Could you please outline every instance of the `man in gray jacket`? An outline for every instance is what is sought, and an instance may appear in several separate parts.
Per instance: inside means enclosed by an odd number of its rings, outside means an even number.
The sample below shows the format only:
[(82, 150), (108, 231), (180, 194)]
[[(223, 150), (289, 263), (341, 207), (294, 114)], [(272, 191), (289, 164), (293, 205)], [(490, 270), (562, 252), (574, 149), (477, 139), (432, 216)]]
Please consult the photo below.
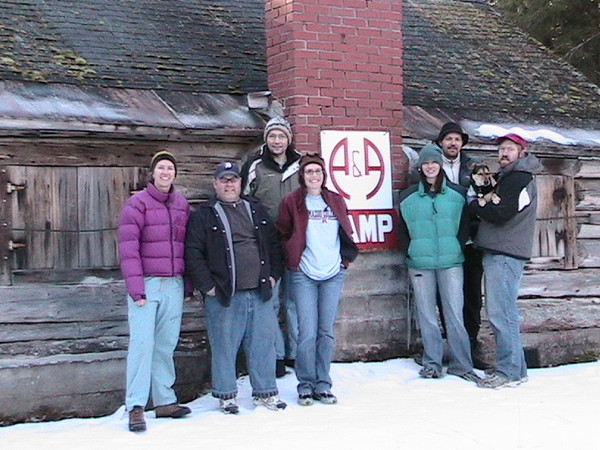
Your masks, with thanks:
[[(274, 117), (266, 124), (263, 135), (265, 143), (261, 148), (259, 152), (248, 159), (242, 169), (242, 179), (243, 193), (259, 199), (269, 212), (274, 223), (276, 221), (281, 201), (285, 195), (299, 187), (298, 174), (300, 154), (295, 150), (292, 144), (293, 136), (290, 124), (283, 117)], [(286, 315), (287, 335), (285, 340), (282, 330), (278, 330), (275, 343), (277, 360), (276, 365), (277, 378), (286, 375), (285, 364), (293, 365), (295, 358), (297, 343), (298, 330), (296, 309), (289, 297), (285, 295), (286, 286), (285, 274), (273, 289), (273, 296), (275, 313), (278, 317), (281, 303), (285, 305)]]
[(527, 370), (522, 341), (520, 335), (520, 321), (517, 303), (520, 284), (525, 263), (532, 255), (537, 203), (537, 192), (534, 174), (540, 170), (541, 166), (539, 161), (534, 155), (527, 152), (527, 142), (517, 134), (511, 133), (498, 138), (498, 158), (501, 170), (496, 174), (497, 182), (495, 192), (500, 198), (499, 203), (489, 202), (482, 207), (476, 199), (469, 199), (469, 207), (472, 212), (480, 217), (481, 221), (475, 241), (475, 245), (483, 250), (483, 264), (485, 276), (486, 306), (496, 341), (496, 370), (479, 383), (480, 387), (492, 389), (519, 384), (527, 380)]

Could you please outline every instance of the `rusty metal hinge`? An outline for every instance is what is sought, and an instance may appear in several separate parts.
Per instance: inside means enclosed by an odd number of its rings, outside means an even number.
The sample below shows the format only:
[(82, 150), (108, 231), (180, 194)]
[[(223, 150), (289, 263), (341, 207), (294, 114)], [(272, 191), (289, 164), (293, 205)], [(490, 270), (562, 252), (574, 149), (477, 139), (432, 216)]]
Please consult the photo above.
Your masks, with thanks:
[(14, 240), (9, 240), (8, 243), (8, 249), (9, 251), (13, 251), (19, 248), (23, 248), (27, 246), (26, 245), (25, 243), (17, 242), (12, 241)]
[(14, 184), (9, 181), (7, 184), (6, 192), (9, 194), (19, 190), (24, 190), (26, 186), (24, 185), (18, 185)]

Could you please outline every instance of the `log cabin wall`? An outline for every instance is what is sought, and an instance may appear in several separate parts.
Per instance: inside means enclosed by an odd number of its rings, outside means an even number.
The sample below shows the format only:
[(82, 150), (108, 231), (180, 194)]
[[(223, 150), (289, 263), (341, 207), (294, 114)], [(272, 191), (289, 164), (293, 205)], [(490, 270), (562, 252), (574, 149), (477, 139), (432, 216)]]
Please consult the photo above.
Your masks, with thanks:
[[(159, 149), (169, 149), (177, 156), (179, 171), (176, 186), (193, 204), (213, 194), (212, 182), (215, 166), (224, 159), (239, 160), (256, 146), (252, 139), (231, 136), (219, 142), (184, 142), (95, 139), (5, 139), (0, 142), (0, 238), (1, 251), (0, 280), (0, 405), (0, 425), (25, 421), (94, 416), (113, 412), (123, 401), (124, 372), (128, 335), (125, 291), (118, 267), (116, 235), (120, 210), (132, 191), (143, 189), (146, 183), (150, 158)], [(207, 340), (201, 301), (197, 300), (185, 304), (181, 337), (176, 353), (178, 380), (176, 388), (182, 401), (189, 401), (205, 391), (209, 377), (209, 361)]]
[[(6, 226), (0, 229), (0, 242), (13, 240), (13, 252), (6, 251), (0, 288), (0, 384), (3, 388), (0, 392), (0, 425), (17, 422), (103, 415), (114, 412), (123, 402), (125, 361), (128, 335), (124, 285), (117, 267), (115, 237), (118, 215), (130, 192), (144, 188), (149, 159), (159, 149), (167, 148), (177, 156), (179, 170), (176, 186), (193, 205), (212, 194), (213, 169), (224, 159), (241, 160), (259, 144), (247, 131), (244, 137), (230, 137), (209, 142), (176, 142), (161, 140), (83, 138), (75, 139), (0, 139), (0, 182), (13, 177), (11, 194), (0, 188), (3, 203), (0, 213)], [(336, 326), (336, 344), (334, 359), (338, 361), (377, 360), (408, 355), (415, 351), (414, 317), (407, 305), (408, 286), (400, 255), (396, 251), (364, 253), (352, 267), (352, 275), (345, 287)], [(185, 304), (181, 338), (176, 352), (177, 378), (176, 388), (181, 401), (188, 401), (207, 391), (209, 375), (209, 354), (201, 300)]]
[[(600, 263), (600, 158), (578, 157), (575, 152), (569, 151), (567, 155), (549, 151), (539, 144), (532, 147), (542, 162), (543, 170), (536, 178), (538, 190), (538, 208), (533, 257), (527, 265), (522, 281), (519, 300), (522, 322), (521, 328), (529, 367), (545, 367), (581, 361), (597, 360), (600, 356)], [(494, 342), (490, 325), (484, 312), (480, 342), (489, 361), (494, 361)], [(497, 170), (496, 155), (489, 147), (485, 149), (467, 149), (468, 154), (487, 162), (493, 171)]]

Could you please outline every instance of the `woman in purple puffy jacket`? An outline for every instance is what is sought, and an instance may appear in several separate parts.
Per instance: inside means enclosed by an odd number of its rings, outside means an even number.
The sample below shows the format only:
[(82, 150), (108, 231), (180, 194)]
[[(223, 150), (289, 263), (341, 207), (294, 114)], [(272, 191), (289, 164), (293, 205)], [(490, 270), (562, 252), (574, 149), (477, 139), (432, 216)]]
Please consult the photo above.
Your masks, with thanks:
[(179, 405), (173, 387), (176, 377), (173, 356), (179, 338), (184, 298), (184, 246), (186, 227), (190, 212), (187, 200), (173, 188), (173, 183), (177, 174), (177, 165), (174, 156), (169, 151), (159, 151), (151, 160), (151, 177), (145, 190), (135, 194), (126, 202), (121, 215), (118, 235), (121, 270), (125, 280), (128, 296), (128, 315), (130, 336), (127, 360), (126, 409), (129, 413), (129, 430), (136, 432), (146, 430), (144, 411), (151, 392), (156, 417), (183, 417), (191, 412), (189, 408)]

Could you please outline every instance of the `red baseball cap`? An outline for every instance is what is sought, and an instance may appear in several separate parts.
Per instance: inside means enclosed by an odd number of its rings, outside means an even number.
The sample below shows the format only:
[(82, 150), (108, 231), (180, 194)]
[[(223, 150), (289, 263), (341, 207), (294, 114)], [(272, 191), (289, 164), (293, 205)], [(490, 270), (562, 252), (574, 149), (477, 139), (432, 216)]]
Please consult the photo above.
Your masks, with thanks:
[(512, 141), (519, 145), (524, 149), (526, 149), (527, 145), (527, 141), (525, 139), (518, 135), (514, 133), (510, 133), (503, 136), (497, 138), (496, 143), (497, 144), (499, 145), (502, 141), (507, 140), (507, 139)]

